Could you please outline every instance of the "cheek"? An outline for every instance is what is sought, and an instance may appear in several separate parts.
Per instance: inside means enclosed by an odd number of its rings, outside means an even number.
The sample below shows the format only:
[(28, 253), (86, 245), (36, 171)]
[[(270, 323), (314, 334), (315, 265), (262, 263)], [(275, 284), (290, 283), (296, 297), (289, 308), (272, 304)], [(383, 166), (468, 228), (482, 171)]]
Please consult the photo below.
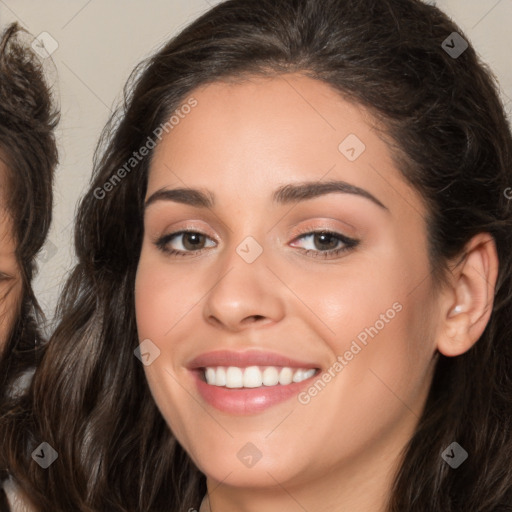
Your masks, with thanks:
[[(331, 352), (331, 364), (318, 381), (299, 396), (300, 408), (295, 417), (301, 418), (304, 430), (311, 433), (320, 445), (321, 439), (331, 439), (329, 449), (323, 450), (324, 460), (335, 464), (340, 453), (348, 457), (360, 451), (390, 440), (399, 429), (410, 430), (419, 416), (431, 381), (431, 357), (426, 330), (428, 315), (425, 310), (428, 289), (420, 287), (410, 294), (411, 287), (390, 275), (384, 277), (382, 273), (368, 274), (368, 282), (364, 287), (361, 278), (357, 278), (358, 288), (352, 288), (352, 293), (331, 290), (331, 298), (323, 298), (328, 305), (322, 318), (336, 333), (323, 337)], [(280, 446), (287, 446), (284, 430)]]
[(190, 323), (191, 315), (197, 315), (195, 309), (202, 296), (199, 273), (185, 271), (182, 266), (179, 271), (164, 263), (162, 259), (143, 248), (139, 262), (135, 283), (135, 307), (139, 342), (148, 339), (159, 349), (159, 356), (149, 365), (143, 367), (154, 401), (173, 432), (180, 440), (186, 436), (186, 430), (183, 425), (191, 424), (200, 412), (190, 408), (189, 379), (187, 371), (176, 363), (180, 358), (182, 348), (193, 329)]
[(310, 328), (320, 334), (334, 353), (341, 354), (350, 348), (351, 341), (357, 339), (363, 344), (374, 336), (375, 329), (381, 333), (388, 331), (391, 324), (399, 324), (404, 315), (396, 311), (403, 309), (409, 299), (407, 295), (413, 281), (404, 265), (394, 264), (391, 257), (388, 262), (380, 258), (381, 266), (368, 259), (361, 258), (354, 264), (342, 265), (308, 273), (282, 269), (281, 275), (299, 300), (295, 301), (297, 310), (302, 309), (301, 320), (309, 324)]
[(136, 317), (139, 334), (139, 339), (149, 338), (162, 339), (172, 339), (172, 331), (181, 318), (185, 317), (191, 311), (201, 298), (204, 282), (201, 284), (200, 272), (181, 267), (168, 266), (157, 258), (150, 256), (146, 257), (143, 250), (140, 260), (135, 283), (135, 299)]
[[(314, 279), (306, 275), (296, 276), (291, 287), (298, 296), (303, 298), (309, 308), (301, 318), (322, 337), (330, 352), (330, 374), (325, 376), (327, 392), (312, 389), (303, 396), (304, 402), (316, 402), (318, 415), (329, 408), (329, 402), (335, 395), (355, 415), (365, 424), (364, 418), (382, 410), (381, 418), (389, 417), (389, 413), (403, 407), (402, 400), (413, 408), (420, 403), (428, 381), (428, 373), (434, 349), (431, 331), (434, 319), (430, 286), (426, 258), (413, 258), (405, 252), (390, 251), (370, 261), (363, 261), (347, 270), (338, 269), (324, 275), (317, 274)], [(337, 421), (337, 414), (343, 415), (340, 409), (333, 413), (332, 421)]]

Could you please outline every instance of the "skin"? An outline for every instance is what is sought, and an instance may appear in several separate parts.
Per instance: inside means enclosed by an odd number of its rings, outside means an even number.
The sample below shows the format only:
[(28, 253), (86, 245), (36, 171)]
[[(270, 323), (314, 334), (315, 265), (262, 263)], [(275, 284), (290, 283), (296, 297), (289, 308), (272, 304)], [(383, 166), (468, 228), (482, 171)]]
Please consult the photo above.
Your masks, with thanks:
[[(2, 350), (8, 338), (15, 321), (19, 308), (19, 300), (21, 296), (22, 288), (20, 275), (15, 252), (16, 246), (14, 238), (12, 220), (8, 212), (4, 207), (0, 206), (0, 320), (0, 351)], [(6, 170), (4, 162), (0, 161), (0, 196), (1, 204), (5, 204), (5, 180)]]
[[(435, 294), (427, 256), (425, 209), (421, 196), (404, 181), (370, 115), (363, 108), (345, 101), (327, 84), (296, 74), (237, 83), (214, 83), (192, 92), (199, 104), (164, 137), (154, 152), (149, 177), (147, 199), (158, 190), (185, 187), (207, 189), (217, 197), (213, 208), (200, 208), (165, 200), (154, 201), (145, 211), (145, 232), (136, 280), (136, 314), (140, 341), (149, 337), (162, 353), (151, 365), (144, 367), (154, 400), (177, 438), (207, 478), (211, 511), (328, 511), (383, 512), (401, 451), (413, 433), (430, 388), (437, 350), (452, 357), (463, 353), (479, 338), (489, 318), (497, 269), (496, 247), (490, 235), (477, 235), (468, 246), (468, 258), (451, 272), (448, 284)], [(397, 301), (403, 307), (306, 406), (294, 398), (257, 414), (238, 416), (218, 411), (202, 400), (185, 365), (198, 354), (217, 349), (242, 350), (252, 348), (275, 351), (328, 369), (362, 331), (371, 326)], [(280, 185), (302, 181), (324, 181), (341, 179), (374, 195), (387, 209), (357, 194), (333, 193), (286, 205), (274, 205), (270, 195)], [(327, 260), (313, 254), (327, 251), (321, 242), (300, 234), (324, 228), (361, 241), (357, 246)], [(190, 253), (173, 257), (154, 245), (158, 237), (187, 228), (206, 235), (197, 255), (186, 236), (178, 236), (166, 246)], [(253, 263), (246, 263), (235, 250), (248, 235), (255, 238), (264, 251)], [(349, 134), (355, 134), (367, 147), (352, 163), (337, 148)], [(249, 469), (236, 456), (245, 443), (255, 444), (262, 458)], [(462, 312), (451, 312), (459, 303)], [(330, 247), (344, 246), (335, 240)]]

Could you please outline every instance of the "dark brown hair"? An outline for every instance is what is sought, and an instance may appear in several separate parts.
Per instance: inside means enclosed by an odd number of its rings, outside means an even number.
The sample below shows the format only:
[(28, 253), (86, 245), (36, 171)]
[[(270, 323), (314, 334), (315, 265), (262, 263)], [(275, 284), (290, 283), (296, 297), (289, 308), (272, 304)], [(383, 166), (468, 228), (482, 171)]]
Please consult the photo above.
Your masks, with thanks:
[[(0, 348), (0, 481), (7, 476), (7, 463), (4, 456), (11, 448), (11, 441), (4, 427), (20, 407), (17, 398), (13, 396), (13, 386), (22, 375), (35, 366), (40, 358), (40, 346), (41, 336), (37, 325), (44, 317), (32, 288), (32, 279), (36, 270), (35, 258), (45, 242), (52, 216), (52, 187), (54, 171), (57, 164), (57, 149), (53, 131), (58, 121), (58, 117), (41, 60), (28, 44), (29, 35), (15, 23), (8, 26), (0, 37), (0, 155), (6, 169), (5, 184), (2, 199), (12, 222), (16, 253), (22, 287), (21, 296), (17, 302), (18, 314), (4, 346)], [(0, 507), (7, 507), (4, 493), (0, 489)]]
[[(512, 288), (512, 205), (503, 192), (512, 184), (512, 139), (495, 78), (470, 45), (457, 59), (446, 52), (442, 42), (455, 31), (467, 41), (462, 31), (436, 7), (414, 0), (229, 0), (214, 7), (182, 31), (136, 70), (125, 90), (125, 102), (105, 130), (97, 152), (91, 186), (79, 205), (75, 234), (78, 262), (68, 281), (59, 306), (60, 321), (33, 382), (33, 418), (39, 436), (58, 450), (59, 458), (45, 471), (28, 459), (25, 481), (44, 511), (184, 511), (198, 506), (206, 489), (205, 479), (173, 436), (154, 403), (140, 363), (132, 353), (139, 343), (134, 312), (134, 280), (143, 236), (143, 203), (151, 157), (145, 158), (105, 195), (97, 193), (197, 87), (218, 80), (241, 80), (245, 76), (299, 72), (329, 84), (345, 98), (367, 108), (383, 126), (392, 152), (405, 181), (419, 191), (428, 206), (429, 257), (435, 282), (443, 283), (450, 271), (447, 262), (464, 255), (465, 244), (477, 233), (488, 232), (495, 238), (499, 259), (499, 272), (492, 315), (480, 340), (464, 355), (449, 358), (440, 354), (428, 399), (416, 431), (408, 445), (395, 480), (388, 512), (494, 512), (511, 510), (512, 496)], [(469, 452), (470, 458), (455, 471), (439, 455), (455, 440)]]

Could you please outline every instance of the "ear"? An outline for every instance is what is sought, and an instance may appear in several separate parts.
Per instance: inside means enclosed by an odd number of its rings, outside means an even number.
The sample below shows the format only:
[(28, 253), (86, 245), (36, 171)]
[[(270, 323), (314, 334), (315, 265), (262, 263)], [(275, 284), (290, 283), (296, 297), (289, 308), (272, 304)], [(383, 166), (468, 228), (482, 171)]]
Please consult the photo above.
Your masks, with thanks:
[(472, 238), (465, 247), (463, 259), (451, 270), (450, 285), (444, 289), (441, 300), (441, 327), (438, 333), (437, 349), (446, 356), (458, 356), (469, 350), (478, 340), (484, 331), (492, 312), (494, 301), (494, 296), (499, 263), (494, 238), (489, 233), (480, 233)]

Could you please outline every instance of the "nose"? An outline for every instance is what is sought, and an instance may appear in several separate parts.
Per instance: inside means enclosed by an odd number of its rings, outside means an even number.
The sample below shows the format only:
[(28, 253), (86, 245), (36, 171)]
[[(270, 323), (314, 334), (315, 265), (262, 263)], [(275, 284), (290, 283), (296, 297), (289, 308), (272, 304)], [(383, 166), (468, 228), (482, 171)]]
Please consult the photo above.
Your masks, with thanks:
[(205, 321), (216, 327), (231, 331), (237, 331), (256, 326), (266, 326), (280, 321), (284, 315), (284, 292), (282, 284), (267, 267), (262, 256), (252, 263), (248, 263), (241, 259), (234, 250), (231, 256), (224, 261), (218, 278), (208, 291), (203, 306), (203, 317)]

